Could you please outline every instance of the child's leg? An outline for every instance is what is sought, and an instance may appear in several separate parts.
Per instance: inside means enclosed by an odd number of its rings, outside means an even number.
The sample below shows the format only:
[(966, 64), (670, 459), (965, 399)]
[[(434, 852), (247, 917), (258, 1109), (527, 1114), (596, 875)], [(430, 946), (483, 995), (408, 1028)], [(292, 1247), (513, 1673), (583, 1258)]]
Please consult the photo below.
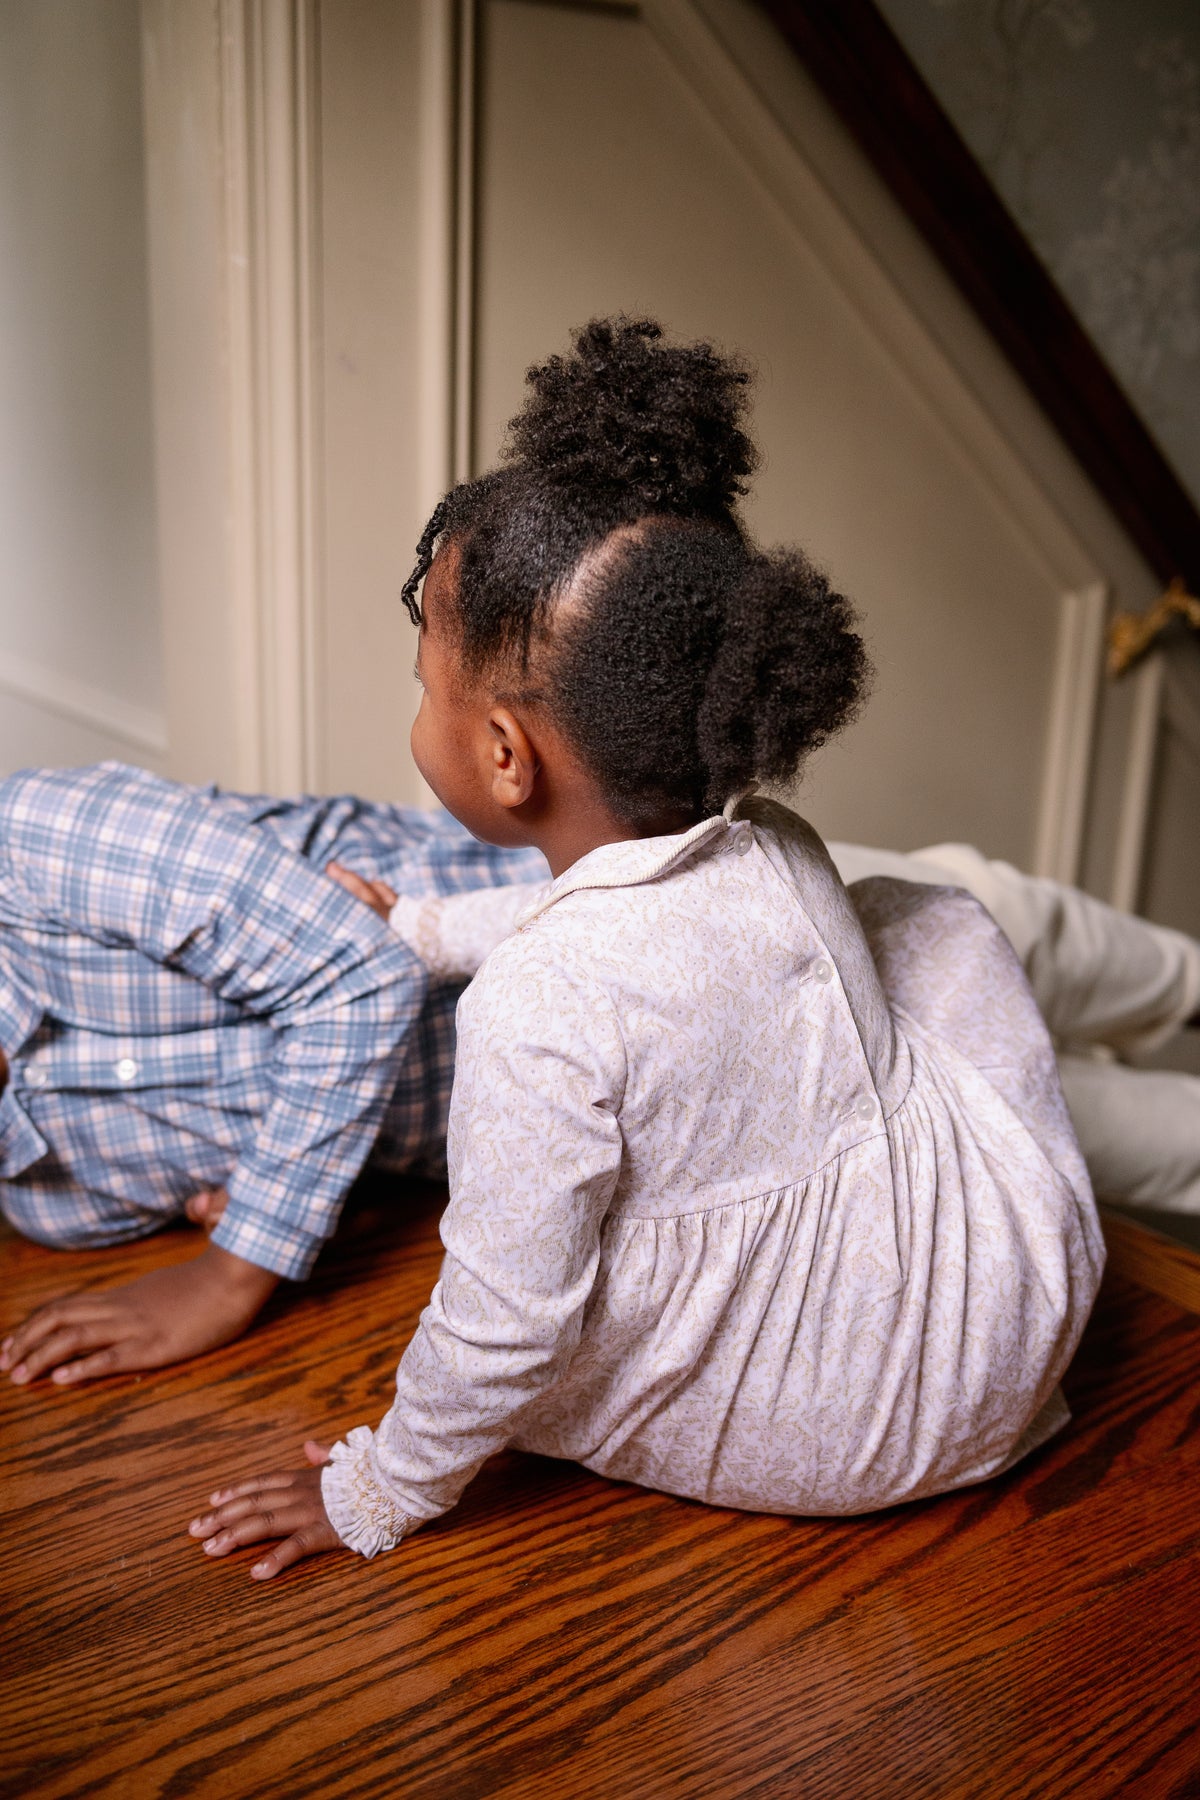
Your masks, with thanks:
[(987, 859), (969, 845), (947, 844), (921, 850), (911, 857), (841, 845), (830, 847), (844, 879), (853, 880), (869, 874), (887, 874), (925, 883), (951, 883), (965, 888), (983, 903), (1018, 952), (1041, 1012), (1054, 1036), (1062, 1043), (1103, 1043), (1124, 1051), (1149, 1049), (1166, 1040), (1200, 1009), (1200, 944), (1187, 936), (1119, 912), (1076, 889), (1042, 878), (1028, 877), (1007, 863)]
[(1200, 1215), (1200, 1079), (1180, 1073), (1133, 1069), (1084, 1057), (1061, 1056), (1059, 1069), (1066, 1099), (1082, 1145), (1097, 1194), (1127, 1204), (1170, 1212)]
[(44, 1089), (23, 1096), (47, 1149), (42, 1158), (0, 1184), (0, 1211), (22, 1235), (51, 1248), (84, 1249), (116, 1245), (147, 1236), (186, 1216), (188, 1202), (201, 1191), (221, 1188), (237, 1159), (238, 1144), (253, 1124), (252, 1116), (223, 1118), (216, 1107), (204, 1106), (204, 1095), (184, 1088), (155, 1094), (161, 1116), (154, 1116), (135, 1102), (152, 1098), (146, 1094)]
[(128, 1242), (153, 1234), (175, 1219), (185, 1217), (185, 1203), (157, 1208), (125, 1201), (114, 1195), (95, 1192), (76, 1181), (50, 1156), (25, 1175), (0, 1183), (0, 1213), (23, 1236), (46, 1247), (71, 1250), (101, 1248)]

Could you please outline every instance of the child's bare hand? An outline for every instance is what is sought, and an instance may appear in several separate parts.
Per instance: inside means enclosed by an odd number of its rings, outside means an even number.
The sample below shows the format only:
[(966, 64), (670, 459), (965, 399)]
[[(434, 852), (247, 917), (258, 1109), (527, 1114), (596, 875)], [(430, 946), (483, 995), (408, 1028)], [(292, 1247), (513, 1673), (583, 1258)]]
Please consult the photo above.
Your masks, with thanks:
[(118, 1372), (162, 1366), (204, 1352), (237, 1337), (251, 1322), (277, 1284), (278, 1277), (210, 1243), (199, 1258), (174, 1267), (156, 1270), (126, 1285), (105, 1289), (89, 1289), (54, 1300), (33, 1313), (0, 1343), (0, 1368), (19, 1386), (46, 1374), (59, 1386)]
[(396, 892), (387, 884), (379, 880), (371, 881), (359, 876), (335, 861), (326, 864), (326, 873), (349, 893), (367, 905), (386, 921), (397, 898)]
[(251, 1578), (265, 1581), (309, 1554), (342, 1547), (324, 1509), (320, 1484), (320, 1467), (329, 1460), (330, 1448), (308, 1439), (303, 1447), (310, 1466), (304, 1470), (263, 1475), (214, 1491), (210, 1497), (210, 1511), (192, 1520), (188, 1528), (190, 1536), (202, 1539), (205, 1554), (215, 1557), (224, 1556), (236, 1548), (274, 1538), (283, 1540), (250, 1568)]

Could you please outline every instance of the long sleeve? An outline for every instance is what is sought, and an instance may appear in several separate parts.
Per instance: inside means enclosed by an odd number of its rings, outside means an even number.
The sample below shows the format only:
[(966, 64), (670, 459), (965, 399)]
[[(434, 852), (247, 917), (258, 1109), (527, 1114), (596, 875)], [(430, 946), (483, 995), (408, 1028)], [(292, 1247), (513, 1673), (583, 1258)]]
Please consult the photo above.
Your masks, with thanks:
[(265, 832), (214, 807), (194, 791), (115, 764), (84, 771), (34, 772), (5, 783), (0, 811), (0, 918), (19, 938), (23, 930), (77, 934), (108, 950), (123, 949), (191, 978), (210, 994), (208, 1018), (199, 1019), (192, 984), (103, 979), (110, 958), (95, 957), (87, 984), (85, 1027), (139, 1040), (151, 1066), (161, 1045), (164, 1069), (178, 1068), (177, 1046), (198, 1025), (245, 1018), (260, 1019), (271, 1033), (260, 1127), (228, 1182), (230, 1204), (213, 1238), (222, 1248), (284, 1276), (302, 1278), (336, 1223), (343, 1197), (368, 1154), (400, 1061), (404, 1039), (424, 998), (427, 978), (414, 956), (373, 914)]
[(597, 1276), (601, 1231), (621, 1162), (620, 1108), (625, 1076), (624, 1044), (611, 1005), (597, 985), (568, 958), (544, 967), (529, 937), (518, 937), (497, 951), (459, 1006), (459, 1069), (451, 1109), (449, 1146), (452, 1201), (442, 1224), (446, 1254), (438, 1284), (399, 1366), (395, 1402), (376, 1433), (359, 1428), (339, 1447), (322, 1480), (327, 1510), (343, 1542), (367, 1555), (392, 1546), (408, 1529), (450, 1508), (484, 1460), (510, 1440), (527, 1408), (547, 1390), (571, 1360)]
[(430, 974), (443, 980), (468, 980), (475, 975), (490, 952), (511, 935), (521, 914), (545, 894), (545, 881), (481, 888), (466, 893), (426, 897), (398, 896), (389, 916), (390, 927), (411, 946)]

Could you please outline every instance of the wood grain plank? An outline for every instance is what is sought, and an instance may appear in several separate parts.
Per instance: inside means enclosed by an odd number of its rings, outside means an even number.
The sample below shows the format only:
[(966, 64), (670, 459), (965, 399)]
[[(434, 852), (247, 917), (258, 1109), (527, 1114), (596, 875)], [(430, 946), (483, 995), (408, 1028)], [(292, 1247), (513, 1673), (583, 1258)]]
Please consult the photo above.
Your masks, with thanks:
[[(1080, 1527), (1086, 1502), (1030, 1524), (1029, 1529), (948, 1562), (937, 1554), (816, 1620), (780, 1651), (699, 1690), (669, 1708), (671, 1731), (663, 1733), (661, 1716), (593, 1735), (558, 1788), (565, 1795), (593, 1793), (608, 1769), (632, 1766), (637, 1777), (602, 1790), (630, 1794), (768, 1794), (781, 1779), (790, 1793), (873, 1795), (978, 1792), (1000, 1797), (1130, 1791), (1122, 1785), (1162, 1733), (1170, 1733), (1195, 1681), (1194, 1560), (1198, 1545), (1194, 1470), (1182, 1470), (1156, 1493), (1154, 1532), (1131, 1558), (1127, 1548), (1145, 1530), (1146, 1498), (1142, 1478), (1130, 1476), (1109, 1493), (1103, 1542), (1123, 1545), (1122, 1562), (1108, 1568)], [(1105, 1671), (1105, 1714), (1120, 1714), (1119, 1745), (1096, 1732), (1086, 1690), (1096, 1674), (1081, 1666), (1080, 1648), (1090, 1644), (1105, 1653), (1120, 1642), (1120, 1671)], [(1138, 1621), (1131, 1631), (1122, 1623), (1133, 1590), (1139, 1592)], [(886, 1763), (880, 1758), (879, 1726), (888, 1720)], [(486, 1790), (500, 1799), (521, 1789), (502, 1785)], [(1101, 1767), (1111, 1772), (1111, 1786), (1098, 1786)], [(1029, 1729), (1040, 1712), (1042, 1731)]]
[(1200, 1314), (1200, 1258), (1195, 1251), (1136, 1219), (1107, 1207), (1101, 1207), (1101, 1215), (1110, 1266), (1140, 1286), (1164, 1297), (1190, 1313)]
[[(277, 1302), (253, 1335), (188, 1367), (66, 1392), (0, 1386), (0, 1506), (0, 1794), (72, 1800), (94, 1795), (238, 1796), (240, 1800), (402, 1793), (423, 1800), (529, 1795), (1013, 1793), (1184, 1792), (1196, 1769), (1196, 1514), (1200, 1320), (1114, 1274), (1067, 1384), (1076, 1422), (1060, 1439), (998, 1482), (865, 1519), (805, 1522), (719, 1511), (599, 1479), (573, 1465), (513, 1454), (494, 1459), (453, 1513), (374, 1565), (333, 1555), (261, 1588), (246, 1578), (250, 1555), (210, 1565), (184, 1533), (186, 1523), (214, 1481), (296, 1457), (302, 1437), (377, 1418), (389, 1395), (395, 1362), (436, 1277), (438, 1191), (395, 1188), (368, 1195), (307, 1288)], [(116, 1252), (68, 1257), (0, 1238), (9, 1316), (80, 1281), (123, 1279), (197, 1248), (179, 1233)]]

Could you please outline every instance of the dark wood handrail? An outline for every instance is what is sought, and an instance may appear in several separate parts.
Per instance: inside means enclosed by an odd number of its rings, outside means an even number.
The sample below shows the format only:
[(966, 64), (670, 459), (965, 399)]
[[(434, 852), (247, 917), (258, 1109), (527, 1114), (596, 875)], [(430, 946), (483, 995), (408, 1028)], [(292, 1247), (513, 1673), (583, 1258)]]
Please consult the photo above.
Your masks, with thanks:
[(894, 33), (870, 0), (758, 0), (964, 294), (1155, 572), (1166, 582), (1178, 575), (1194, 589), (1200, 577), (1200, 513), (1097, 350)]

